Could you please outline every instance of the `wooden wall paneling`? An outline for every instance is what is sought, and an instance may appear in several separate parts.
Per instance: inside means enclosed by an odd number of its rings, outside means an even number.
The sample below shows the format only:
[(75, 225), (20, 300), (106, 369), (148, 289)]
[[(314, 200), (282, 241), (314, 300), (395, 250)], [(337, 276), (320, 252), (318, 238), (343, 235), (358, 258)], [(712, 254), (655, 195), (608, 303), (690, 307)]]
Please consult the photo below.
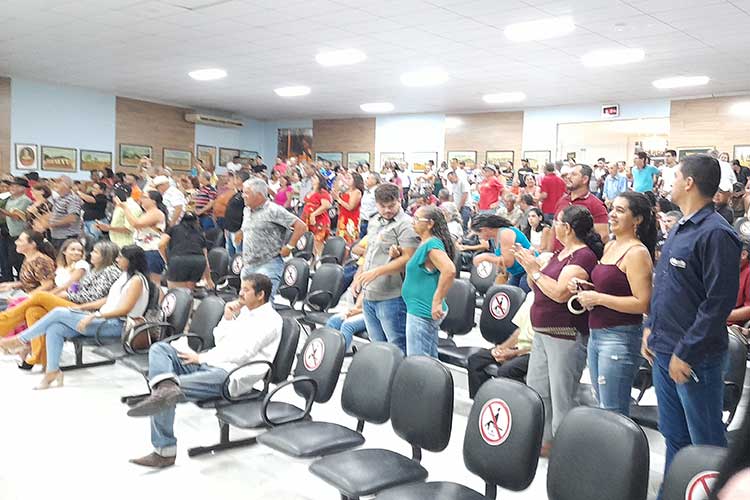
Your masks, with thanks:
[(313, 152), (342, 152), (344, 163), (347, 159), (347, 152), (370, 152), (370, 164), (374, 163), (376, 119), (372, 118), (334, 119), (327, 119), (313, 120)]
[(721, 97), (671, 101), (669, 144), (671, 149), (711, 146), (715, 147), (721, 152), (728, 152), (731, 159), (734, 145), (750, 144), (750, 117), (740, 117), (731, 114), (729, 110), (734, 103), (748, 100), (747, 96)]
[(13, 151), (11, 143), (11, 82), (10, 78), (0, 77), (0, 172), (5, 173), (9, 173), (13, 160)]
[(485, 161), (486, 151), (511, 150), (515, 152), (515, 167), (519, 166), (522, 153), (523, 129), (523, 112), (500, 112), (450, 115), (462, 121), (459, 126), (452, 128), (446, 128), (445, 137), (445, 155), (449, 151), (477, 151), (477, 164)]

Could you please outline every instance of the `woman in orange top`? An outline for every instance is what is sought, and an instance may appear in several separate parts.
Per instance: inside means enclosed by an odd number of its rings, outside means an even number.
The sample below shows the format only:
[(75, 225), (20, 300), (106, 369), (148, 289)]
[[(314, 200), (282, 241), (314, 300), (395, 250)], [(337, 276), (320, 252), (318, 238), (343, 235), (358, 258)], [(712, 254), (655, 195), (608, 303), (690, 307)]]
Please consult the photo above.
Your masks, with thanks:
[(333, 199), (339, 203), (339, 212), (337, 232), (336, 234), (341, 237), (350, 245), (359, 239), (360, 208), (362, 195), (364, 191), (364, 182), (362, 177), (359, 173), (353, 172), (349, 177), (347, 191), (341, 194), (335, 189), (333, 193)]
[(330, 225), (331, 223), (328, 211), (332, 204), (332, 198), (326, 187), (327, 187), (326, 181), (319, 172), (315, 172), (312, 178), (312, 190), (305, 196), (302, 216), (302, 220), (308, 224), (309, 231), (313, 233), (315, 238), (314, 251), (316, 255), (320, 255), (322, 250), (323, 245), (330, 233)]

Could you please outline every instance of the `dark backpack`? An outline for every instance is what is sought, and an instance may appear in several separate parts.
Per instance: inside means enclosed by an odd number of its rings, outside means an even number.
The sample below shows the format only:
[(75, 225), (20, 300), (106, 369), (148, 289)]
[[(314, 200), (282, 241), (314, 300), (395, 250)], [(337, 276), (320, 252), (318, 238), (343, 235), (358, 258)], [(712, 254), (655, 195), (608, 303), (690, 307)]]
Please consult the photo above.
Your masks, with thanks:
[(242, 193), (238, 192), (228, 202), (224, 220), (224, 228), (228, 231), (233, 233), (241, 229), (243, 218), (243, 214), (245, 206), (244, 201), (242, 197)]

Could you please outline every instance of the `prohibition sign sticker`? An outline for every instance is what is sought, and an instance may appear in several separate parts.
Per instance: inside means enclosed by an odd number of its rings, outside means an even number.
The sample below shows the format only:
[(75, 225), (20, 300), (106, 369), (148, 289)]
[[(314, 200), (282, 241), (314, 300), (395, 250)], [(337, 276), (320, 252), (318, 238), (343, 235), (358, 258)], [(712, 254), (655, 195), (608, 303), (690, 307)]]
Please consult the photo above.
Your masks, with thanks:
[(174, 311), (176, 304), (176, 297), (173, 293), (169, 293), (164, 297), (161, 308), (162, 311), (166, 317), (170, 317)]
[(233, 274), (238, 275), (240, 274), (242, 267), (242, 257), (241, 255), (237, 255), (232, 262), (231, 270)]
[(512, 419), (509, 407), (504, 400), (495, 398), (490, 400), (485, 403), (479, 415), (479, 427), (481, 436), (486, 443), (491, 446), (496, 446), (505, 442), (509, 436), (512, 424)]
[(297, 250), (299, 250), (301, 251), (305, 249), (306, 243), (306, 238), (303, 234), (298, 240), (296, 246)]
[(741, 234), (745, 236), (750, 236), (750, 221), (747, 221), (741, 224), (739, 229)]
[(323, 360), (325, 352), (325, 346), (323, 340), (318, 338), (312, 340), (305, 350), (303, 359), (305, 368), (310, 372), (317, 370), (321, 364)]
[(291, 266), (286, 269), (286, 270), (284, 274), (284, 280), (285, 284), (289, 286), (293, 285), (296, 281), (298, 275), (297, 272), (296, 268), (292, 266)]
[(501, 292), (492, 296), (491, 300), (490, 298), (489, 310), (491, 314), (495, 319), (500, 320), (504, 319), (507, 315), (510, 309), (510, 299), (506, 293)]
[(719, 475), (718, 471), (704, 471), (695, 475), (688, 484), (685, 494), (685, 500), (704, 500), (708, 499), (711, 490)]
[(490, 276), (493, 268), (493, 264), (489, 262), (485, 261), (477, 264), (477, 274), (480, 278), (484, 279)]

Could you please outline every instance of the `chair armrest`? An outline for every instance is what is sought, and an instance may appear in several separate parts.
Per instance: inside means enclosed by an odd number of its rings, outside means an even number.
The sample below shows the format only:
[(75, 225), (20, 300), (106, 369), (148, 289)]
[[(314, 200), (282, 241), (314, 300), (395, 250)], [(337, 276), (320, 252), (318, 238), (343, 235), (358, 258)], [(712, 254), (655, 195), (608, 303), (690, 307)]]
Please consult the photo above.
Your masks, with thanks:
[(180, 338), (186, 337), (189, 339), (196, 339), (199, 343), (199, 349), (195, 352), (202, 352), (205, 346), (204, 339), (196, 334), (190, 333), (184, 333), (180, 334), (176, 334), (165, 338), (160, 341), (170, 343)]
[[(316, 311), (314, 312), (322, 312), (327, 310), (330, 306), (333, 299), (333, 292), (328, 290), (317, 290), (309, 294), (308, 294), (304, 301), (303, 306), (303, 311), (307, 305), (310, 309), (308, 312)], [(319, 309), (318, 306), (312, 304), (310, 300), (320, 296), (323, 295), (327, 297), (325, 304), (325, 306)]]
[[(268, 389), (270, 384), (273, 365), (271, 362), (263, 360), (255, 360), (241, 365), (229, 372), (222, 385), (222, 397), (226, 400), (232, 402), (237, 402), (255, 399), (268, 393)], [(234, 373), (242, 369), (254, 365), (266, 365), (268, 369), (262, 380), (263, 380), (263, 389), (258, 393), (243, 395), (236, 397), (231, 396), (229, 389), (231, 378)]]
[[(261, 409), (261, 415), (263, 420), (268, 426), (272, 427), (285, 424), (303, 420), (309, 415), (317, 393), (318, 386), (316, 380), (308, 376), (301, 376), (284, 382), (276, 386), (273, 391), (266, 395), (263, 401)], [(272, 400), (275, 394), (288, 385), (293, 385), (299, 383), (309, 383), (312, 387), (311, 392), (306, 399), (305, 408), (302, 416), (295, 418), (291, 418), (274, 422), (268, 416), (268, 407)]]
[[(147, 334), (152, 328), (157, 327), (169, 331), (174, 329), (173, 324), (166, 322), (147, 322), (149, 323), (144, 323), (134, 328), (130, 338), (130, 344), (127, 343), (125, 338), (123, 338), (122, 344), (125, 351), (131, 354), (147, 353), (148, 349), (145, 350), (133, 349), (132, 346), (136, 338), (144, 334)], [(98, 330), (97, 333), (97, 343), (99, 343), (98, 338)], [(151, 344), (149, 342), (149, 349)]]
[(296, 287), (294, 287), (286, 285), (281, 285), (277, 290), (277, 294), (281, 294), (282, 291), (290, 289), (294, 289), (294, 293), (293, 298), (289, 300), (290, 304), (290, 305), (293, 309), (297, 301), (300, 293), (300, 290)]
[(339, 264), (338, 260), (335, 256), (329, 255), (323, 255), (325, 256), (321, 256), (318, 260), (319, 263), (332, 263)]

